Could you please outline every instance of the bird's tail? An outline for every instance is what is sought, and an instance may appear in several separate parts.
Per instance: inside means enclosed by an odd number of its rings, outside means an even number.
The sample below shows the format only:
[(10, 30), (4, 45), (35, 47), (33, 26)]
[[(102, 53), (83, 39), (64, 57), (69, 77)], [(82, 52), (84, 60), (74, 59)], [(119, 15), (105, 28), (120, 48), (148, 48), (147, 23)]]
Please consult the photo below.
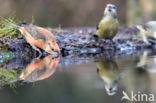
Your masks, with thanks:
[(141, 32), (145, 32), (145, 30), (142, 25), (136, 25), (136, 28)]
[(13, 27), (19, 30), (21, 27), (15, 24), (11, 23), (4, 22), (6, 23), (5, 24)]

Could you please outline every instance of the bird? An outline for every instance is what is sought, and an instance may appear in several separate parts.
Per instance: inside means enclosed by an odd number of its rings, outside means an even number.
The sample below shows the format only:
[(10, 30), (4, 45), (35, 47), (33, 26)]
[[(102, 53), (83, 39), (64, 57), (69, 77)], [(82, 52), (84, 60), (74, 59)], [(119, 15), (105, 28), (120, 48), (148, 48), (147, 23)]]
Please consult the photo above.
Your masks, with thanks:
[(148, 41), (149, 38), (156, 39), (156, 21), (149, 21), (143, 25), (136, 25), (136, 27), (139, 31), (139, 34), (145, 43), (145, 44), (150, 45), (152, 44)]
[(96, 36), (100, 38), (103, 38), (112, 40), (112, 38), (116, 35), (119, 28), (119, 22), (117, 16), (117, 7), (115, 5), (111, 4), (107, 4), (104, 11), (104, 15), (102, 19), (99, 24), (98, 23), (96, 30), (97, 28), (96, 32), (94, 36)]
[(139, 68), (143, 69), (150, 73), (156, 73), (156, 69), (155, 66), (156, 62), (156, 58), (154, 58), (154, 56), (150, 50), (147, 50), (143, 51), (143, 55), (142, 53), (139, 59), (139, 62), (138, 62), (136, 67)]
[(32, 60), (32, 62), (26, 66), (26, 67), (21, 73), (19, 77), (19, 78), (16, 79), (16, 81), (20, 81), (21, 80), (25, 82), (33, 82), (42, 80), (48, 78), (54, 74), (60, 59), (59, 57), (53, 58), (51, 58), (50, 54), (49, 56), (43, 57), (45, 58), (37, 59)]
[(42, 55), (42, 52), (39, 50), (42, 49), (50, 54), (54, 54), (54, 52), (60, 52), (60, 50), (59, 45), (58, 45), (54, 36), (53, 33), (46, 29), (32, 24), (22, 23), (22, 25), (21, 26), (15, 25), (17, 24), (5, 23), (7, 24), (14, 27), (20, 31), (21, 33), (25, 38), (27, 42), (31, 45), (33, 49), (37, 50), (39, 53), (39, 57), (43, 56)]
[(118, 85), (118, 82), (121, 77), (121, 74), (118, 67), (117, 63), (113, 60), (109, 60), (105, 59), (107, 60), (102, 60), (96, 61), (96, 63), (97, 71), (100, 77), (101, 77), (105, 84), (105, 88), (107, 93), (109, 94), (107, 95), (112, 95), (116, 94)]

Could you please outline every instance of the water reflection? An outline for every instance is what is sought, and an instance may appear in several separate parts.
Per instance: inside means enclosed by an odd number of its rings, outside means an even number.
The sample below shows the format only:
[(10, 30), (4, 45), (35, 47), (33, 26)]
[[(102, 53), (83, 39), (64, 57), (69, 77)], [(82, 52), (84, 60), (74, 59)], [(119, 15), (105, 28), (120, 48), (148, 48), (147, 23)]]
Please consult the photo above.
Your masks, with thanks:
[[(152, 102), (148, 100), (150, 96), (150, 95), (155, 96), (156, 96), (156, 90), (155, 86), (156, 84), (156, 80), (154, 79), (156, 76), (156, 74), (154, 74), (143, 68), (138, 67), (140, 68), (135, 67), (137, 68), (128, 69), (124, 71), (125, 76), (126, 77), (122, 78), (122, 83), (121, 81), (123, 88), (124, 86), (123, 91), (127, 91), (126, 92), (129, 96), (131, 99), (132, 94), (136, 95), (135, 98), (136, 98), (135, 100), (143, 102), (144, 101), (146, 101), (146, 103), (150, 103)], [(144, 94), (145, 96), (143, 97), (142, 95)], [(148, 69), (150, 69), (149, 67)]]
[[(143, 94), (147, 94), (149, 97), (149, 94), (153, 94), (152, 95), (156, 96), (156, 87), (155, 89), (156, 83), (156, 62), (155, 53), (151, 51), (147, 50), (143, 52), (139, 58), (139, 60), (134, 68), (128, 67), (127, 68), (124, 72), (125, 76), (122, 80), (122, 84), (124, 87), (126, 92), (130, 95), (131, 95), (132, 91), (136, 94), (140, 95)], [(144, 97), (143, 99), (145, 100), (146, 98)]]
[(96, 62), (97, 70), (101, 78), (103, 79), (106, 91), (107, 91), (108, 95), (114, 95), (117, 91), (118, 82), (121, 76), (118, 66), (114, 60), (100, 60), (102, 61), (98, 61)]
[(34, 59), (31, 63), (27, 65), (26, 69), (23, 70), (18, 79), (18, 80), (22, 80), (26, 82), (33, 82), (45, 79), (53, 75), (59, 62), (59, 57), (55, 58), (52, 58), (50, 55), (41, 59)]
[[(48, 56), (40, 59), (33, 59), (30, 63), (25, 66), (21, 66), (26, 68), (19, 69), (19, 68), (21, 65), (25, 65), (25, 63), (22, 64), (22, 62), (20, 63), (16, 63), (15, 60), (14, 67), (13, 65), (11, 69), (10, 66), (11, 65), (13, 64), (12, 62), (14, 61), (12, 61), (8, 62), (8, 61), (3, 63), (2, 65), (1, 63), (2, 68), (1, 66), (0, 73), (0, 85), (1, 87), (5, 85), (11, 85), (19, 81), (28, 82), (26, 83), (33, 82), (34, 82), (48, 78), (53, 75), (59, 62), (60, 57), (52, 58), (52, 56)], [(9, 67), (9, 69), (7, 68), (3, 68), (5, 67)], [(18, 68), (15, 68), (16, 67)]]
[[(154, 79), (156, 76), (156, 59), (155, 54), (153, 51), (149, 50), (145, 50), (144, 52), (139, 52), (138, 54), (136, 53), (135, 55), (127, 56), (119, 58), (109, 59), (105, 59), (96, 61), (96, 65), (99, 76), (103, 79), (105, 89), (108, 95), (115, 95), (117, 92), (118, 88), (123, 88), (123, 91), (126, 91), (130, 96), (132, 91), (135, 93), (151, 94), (149, 93), (151, 93), (156, 95), (156, 90), (155, 86), (156, 84), (156, 80)], [(119, 85), (120, 83), (120, 87), (118, 87)]]
[(153, 52), (146, 50), (146, 52), (145, 50), (143, 54), (140, 58), (140, 60), (138, 64), (137, 65), (138, 69), (139, 67), (143, 69), (144, 69), (149, 72), (152, 73), (156, 73), (156, 57), (153, 53), (152, 55)]
[[(87, 61), (83, 59), (77, 58), (79, 57), (68, 59), (63, 58), (65, 57), (57, 58), (53, 58), (50, 56), (40, 59), (35, 59), (31, 62), (23, 69), (17, 72), (14, 72), (8, 69), (6, 71), (19, 74), (14, 77), (19, 79), (14, 79), (14, 81), (21, 80), (25, 82), (31, 82), (21, 86), (16, 89), (19, 94), (15, 96), (15, 94), (10, 92), (7, 87), (3, 85), (4, 89), (1, 90), (0, 95), (0, 103), (6, 95), (3, 94), (9, 94), (8, 98), (11, 98), (9, 102), (13, 99), (19, 102), (19, 98), (26, 101), (28, 97), (32, 99), (30, 103), (42, 103), (38, 100), (42, 97), (43, 101), (49, 100), (49, 103), (53, 102), (62, 103), (62, 102), (67, 103), (72, 103), (76, 101), (83, 103), (89, 103), (94, 102), (101, 103), (105, 102), (112, 103), (120, 103), (123, 95), (122, 92), (124, 91), (129, 96), (131, 96), (132, 91), (136, 94), (140, 95), (143, 94), (152, 94), (156, 95), (156, 74), (155, 70), (156, 64), (155, 51), (147, 50), (143, 52), (137, 52), (132, 55), (122, 56), (118, 57), (114, 57), (111, 59), (102, 58), (98, 59), (96, 57), (96, 62), (95, 62), (87, 57)], [(79, 64), (75, 64), (79, 61), (86, 61)], [(34, 87), (32, 86), (32, 82), (36, 82)], [(59, 65), (59, 69), (55, 68)], [(69, 65), (64, 65), (66, 63)], [(16, 101), (12, 103), (17, 103)], [(33, 101), (36, 100), (36, 102)], [(32, 95), (33, 92), (33, 97)]]

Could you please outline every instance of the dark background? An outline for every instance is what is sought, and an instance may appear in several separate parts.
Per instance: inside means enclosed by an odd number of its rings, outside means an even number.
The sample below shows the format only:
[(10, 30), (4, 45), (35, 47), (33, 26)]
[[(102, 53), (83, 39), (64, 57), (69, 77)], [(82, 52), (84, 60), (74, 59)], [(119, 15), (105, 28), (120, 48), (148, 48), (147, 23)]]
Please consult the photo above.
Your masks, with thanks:
[(0, 0), (0, 16), (7, 17), (15, 14), (19, 21), (24, 21), (24, 20), (30, 23), (33, 18), (35, 24), (42, 26), (51, 27), (57, 27), (62, 26), (60, 27), (64, 27), (91, 26), (96, 26), (96, 25), (102, 17), (105, 6), (109, 3), (112, 3), (116, 5), (118, 9), (118, 17), (122, 25), (123, 24), (131, 25), (139, 23), (139, 24), (144, 22), (142, 21), (154, 20), (155, 16), (155, 11), (154, 6), (156, 2), (155, 0)]

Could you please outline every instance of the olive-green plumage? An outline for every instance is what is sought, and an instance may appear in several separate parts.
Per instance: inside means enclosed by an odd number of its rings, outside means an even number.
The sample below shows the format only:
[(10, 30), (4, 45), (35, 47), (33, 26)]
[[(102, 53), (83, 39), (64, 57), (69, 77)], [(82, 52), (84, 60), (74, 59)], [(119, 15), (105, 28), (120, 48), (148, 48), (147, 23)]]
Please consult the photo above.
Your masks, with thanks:
[(96, 62), (96, 65), (100, 75), (103, 79), (106, 78), (108, 78), (105, 80), (110, 80), (110, 81), (115, 78), (119, 75), (119, 72), (118, 65), (116, 64), (117, 63), (112, 60), (104, 60), (102, 61)]
[(117, 33), (119, 27), (119, 23), (117, 17), (116, 6), (112, 4), (107, 4), (107, 5), (104, 11), (104, 16), (97, 27), (96, 35), (101, 38), (110, 39), (112, 39)]
[(105, 88), (109, 96), (110, 95), (114, 95), (116, 93), (118, 82), (117, 82), (120, 78), (120, 74), (118, 66), (115, 61), (111, 60), (104, 60), (96, 62), (96, 64), (97, 70), (100, 76), (103, 80), (105, 84)]
[(112, 39), (117, 33), (119, 25), (118, 21), (116, 21), (110, 18), (109, 20), (103, 20), (99, 23), (98, 28), (96, 32), (96, 35), (101, 38), (110, 39)]

